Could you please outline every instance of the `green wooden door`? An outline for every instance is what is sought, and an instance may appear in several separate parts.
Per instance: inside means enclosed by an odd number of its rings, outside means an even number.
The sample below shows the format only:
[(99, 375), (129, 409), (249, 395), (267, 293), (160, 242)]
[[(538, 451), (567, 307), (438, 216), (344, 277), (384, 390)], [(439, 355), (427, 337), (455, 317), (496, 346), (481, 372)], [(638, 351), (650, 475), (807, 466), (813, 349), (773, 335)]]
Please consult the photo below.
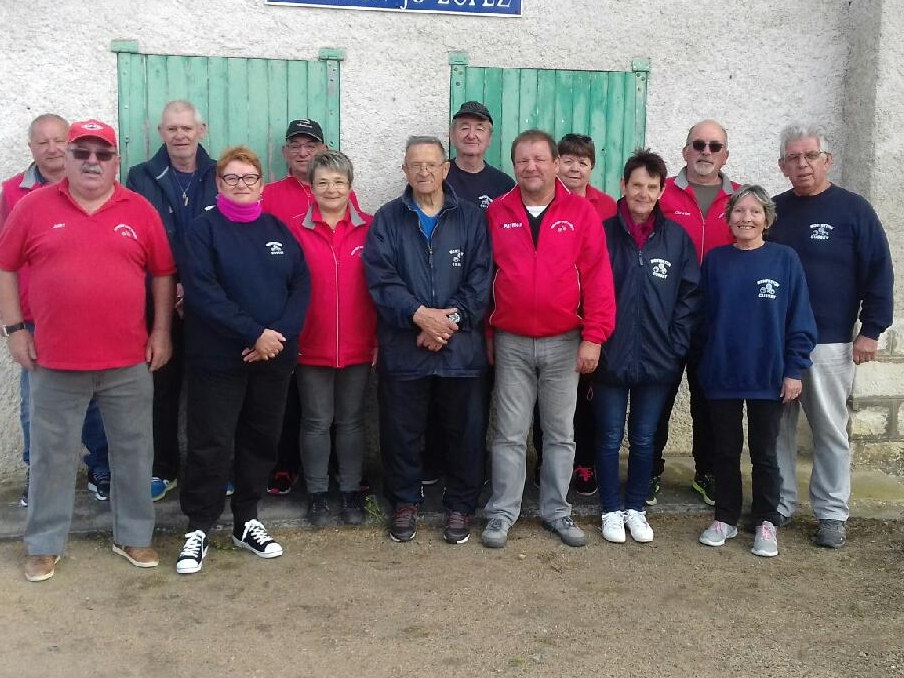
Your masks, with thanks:
[(148, 159), (161, 146), (157, 130), (161, 112), (167, 102), (178, 99), (188, 99), (199, 109), (208, 126), (207, 137), (202, 143), (214, 159), (229, 145), (246, 144), (260, 156), (268, 182), (285, 176), (286, 168), (281, 152), (288, 121), (300, 118), (313, 118), (322, 125), (326, 143), (333, 148), (339, 149), (340, 62), (343, 55), (335, 50), (322, 50), (319, 61), (293, 61), (266, 59), (141, 54), (135, 41), (116, 41), (112, 48), (117, 54), (119, 97), (119, 129), (123, 178), (131, 166)]
[(645, 108), (649, 62), (635, 60), (632, 72), (601, 72), (574, 70), (521, 69), (478, 67), (468, 66), (468, 55), (459, 53), (451, 55), (450, 115), (454, 114), (463, 102), (470, 100), (483, 101), (494, 117), (494, 134), (486, 158), (489, 163), (511, 174), (510, 145), (518, 133), (535, 127), (547, 131), (557, 140), (570, 131), (593, 137), (597, 152), (597, 161), (591, 177), (591, 184), (614, 196), (620, 195), (619, 182), (626, 158), (645, 141)]

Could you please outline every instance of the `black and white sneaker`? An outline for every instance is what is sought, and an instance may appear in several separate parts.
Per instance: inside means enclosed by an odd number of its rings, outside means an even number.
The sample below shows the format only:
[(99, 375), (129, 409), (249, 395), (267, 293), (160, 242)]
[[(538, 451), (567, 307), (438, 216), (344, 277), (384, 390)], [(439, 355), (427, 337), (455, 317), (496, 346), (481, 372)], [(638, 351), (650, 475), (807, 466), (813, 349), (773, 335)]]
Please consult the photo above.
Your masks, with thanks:
[(177, 574), (190, 574), (198, 572), (202, 569), (203, 560), (208, 550), (209, 544), (207, 536), (202, 530), (197, 530), (185, 534), (186, 540), (177, 560), (176, 567)]
[(263, 558), (273, 558), (281, 556), (283, 552), (281, 545), (274, 540), (267, 532), (264, 526), (257, 519), (253, 519), (246, 522), (241, 537), (233, 535), (233, 542), (236, 546), (244, 548)]
[(88, 474), (87, 489), (95, 494), (95, 498), (99, 501), (108, 501), (110, 497), (111, 481), (111, 476), (109, 471), (101, 470), (89, 470)]

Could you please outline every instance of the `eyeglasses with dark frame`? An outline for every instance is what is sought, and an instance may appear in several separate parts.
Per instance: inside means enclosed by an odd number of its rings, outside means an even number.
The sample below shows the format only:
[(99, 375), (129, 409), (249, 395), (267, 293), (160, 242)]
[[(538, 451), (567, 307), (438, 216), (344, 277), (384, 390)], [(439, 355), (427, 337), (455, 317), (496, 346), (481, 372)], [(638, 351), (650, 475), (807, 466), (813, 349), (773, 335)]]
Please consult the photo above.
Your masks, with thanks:
[(252, 187), (261, 180), (261, 175), (252, 173), (243, 175), (233, 174), (228, 174), (220, 175), (220, 177), (227, 186), (234, 187), (238, 185), (239, 181), (241, 181), (248, 187)]
[(722, 142), (714, 141), (706, 141), (697, 139), (692, 141), (690, 145), (696, 152), (703, 152), (708, 145), (710, 152), (717, 153), (721, 151), (726, 146)]
[(83, 161), (88, 160), (93, 154), (99, 163), (108, 162), (114, 158), (117, 155), (116, 151), (104, 149), (87, 149), (83, 148), (73, 147), (68, 149), (69, 151), (76, 160)]

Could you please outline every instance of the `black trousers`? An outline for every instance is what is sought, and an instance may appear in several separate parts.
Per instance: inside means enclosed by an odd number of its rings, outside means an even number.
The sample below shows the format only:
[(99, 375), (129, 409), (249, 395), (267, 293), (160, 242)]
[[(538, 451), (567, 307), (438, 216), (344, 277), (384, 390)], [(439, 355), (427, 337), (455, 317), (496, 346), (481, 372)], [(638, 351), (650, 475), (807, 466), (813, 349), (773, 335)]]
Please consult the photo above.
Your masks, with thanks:
[[(690, 395), (690, 412), (692, 420), (692, 453), (695, 463), (695, 475), (699, 477), (713, 472), (714, 439), (713, 434), (713, 417), (710, 411), (709, 403), (705, 398), (698, 374), (700, 364), (698, 360), (688, 359), (686, 372)], [(668, 441), (669, 431), (669, 421), (680, 386), (680, 381), (675, 384), (670, 397), (663, 409), (654, 439), (653, 476), (661, 476), (664, 471), (664, 461), (663, 454)]]
[(422, 453), (430, 408), (434, 405), (437, 421), (431, 426), (438, 427), (444, 442), (446, 482), (442, 502), (446, 509), (473, 515), (483, 485), (485, 454), (485, 436), (483, 424), (485, 405), (485, 377), (428, 377), (412, 380), (398, 380), (381, 373), (378, 384), (380, 415), (380, 444), (384, 475), (384, 493), (393, 506), (403, 503), (420, 504), (423, 498), (421, 487), (423, 472)]
[(281, 432), (278, 444), (278, 455), (275, 469), (288, 471), (296, 475), (300, 473), (301, 466), (300, 451), (301, 406), (298, 388), (296, 371), (292, 371), (289, 382), (284, 415), (281, 427)]
[(232, 474), (235, 489), (231, 502), (235, 531), (240, 534), (244, 523), (257, 517), (258, 502), (266, 490), (268, 475), (275, 462), (288, 384), (297, 356), (297, 346), (288, 341), (285, 348), (274, 360), (257, 362), (230, 369), (210, 369), (188, 363), (188, 447), (181, 493), (181, 506), (189, 521), (189, 530), (209, 531), (219, 518), (225, 506), (224, 487)]
[(181, 461), (179, 441), (179, 424), (180, 402), (184, 372), (184, 335), (183, 322), (174, 312), (171, 327), (172, 357), (164, 366), (153, 373), (154, 388), (153, 405), (153, 443), (154, 449), (153, 476), (170, 480), (178, 478)]
[(777, 462), (776, 443), (783, 408), (780, 400), (710, 400), (709, 405), (712, 416), (715, 445), (714, 468), (716, 482), (715, 493), (715, 519), (733, 526), (737, 525), (742, 509), (742, 485), (740, 463), (743, 444), (743, 409), (746, 401), (748, 424), (748, 445), (752, 466), (752, 499), (751, 512), (755, 526), (765, 520), (777, 524), (777, 506), (779, 501), (781, 480)]

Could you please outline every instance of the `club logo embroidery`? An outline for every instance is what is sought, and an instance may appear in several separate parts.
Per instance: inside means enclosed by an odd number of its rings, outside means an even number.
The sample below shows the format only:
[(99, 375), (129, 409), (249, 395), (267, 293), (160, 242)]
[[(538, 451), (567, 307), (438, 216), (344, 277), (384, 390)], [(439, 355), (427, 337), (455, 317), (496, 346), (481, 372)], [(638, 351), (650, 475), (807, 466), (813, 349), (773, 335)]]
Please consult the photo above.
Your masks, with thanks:
[(819, 224), (812, 224), (808, 227), (811, 229), (811, 234), (810, 238), (814, 240), (828, 240), (830, 236), (830, 231), (834, 230), (834, 227), (829, 224), (821, 223)]
[(669, 271), (672, 264), (668, 261), (660, 258), (655, 258), (650, 260), (652, 267), (652, 275), (659, 278), (664, 279), (668, 278)]
[(138, 240), (137, 235), (130, 225), (124, 224), (119, 224), (114, 228), (114, 232), (118, 233), (123, 236), (136, 240)]
[(463, 251), (459, 249), (453, 249), (448, 251), (451, 257), (451, 265), (454, 267), (461, 267), (462, 265)]
[(760, 285), (759, 289), (758, 298), (762, 298), (775, 299), (777, 294), (777, 290), (780, 286), (779, 283), (771, 279), (762, 279), (757, 281), (757, 285)]
[(282, 242), (273, 241), (269, 241), (264, 245), (269, 248), (271, 255), (282, 255), (284, 254)]
[(363, 253), (364, 248), (363, 245), (359, 245), (355, 247), (354, 247), (350, 254), (351, 257), (359, 256), (360, 257)]
[(486, 210), (492, 202), (492, 198), (487, 195), (480, 195), (478, 199), (481, 209)]
[(554, 222), (550, 225), (550, 228), (558, 233), (562, 233), (569, 230), (573, 232), (575, 230), (574, 226), (571, 222), (563, 220), (558, 221)]

